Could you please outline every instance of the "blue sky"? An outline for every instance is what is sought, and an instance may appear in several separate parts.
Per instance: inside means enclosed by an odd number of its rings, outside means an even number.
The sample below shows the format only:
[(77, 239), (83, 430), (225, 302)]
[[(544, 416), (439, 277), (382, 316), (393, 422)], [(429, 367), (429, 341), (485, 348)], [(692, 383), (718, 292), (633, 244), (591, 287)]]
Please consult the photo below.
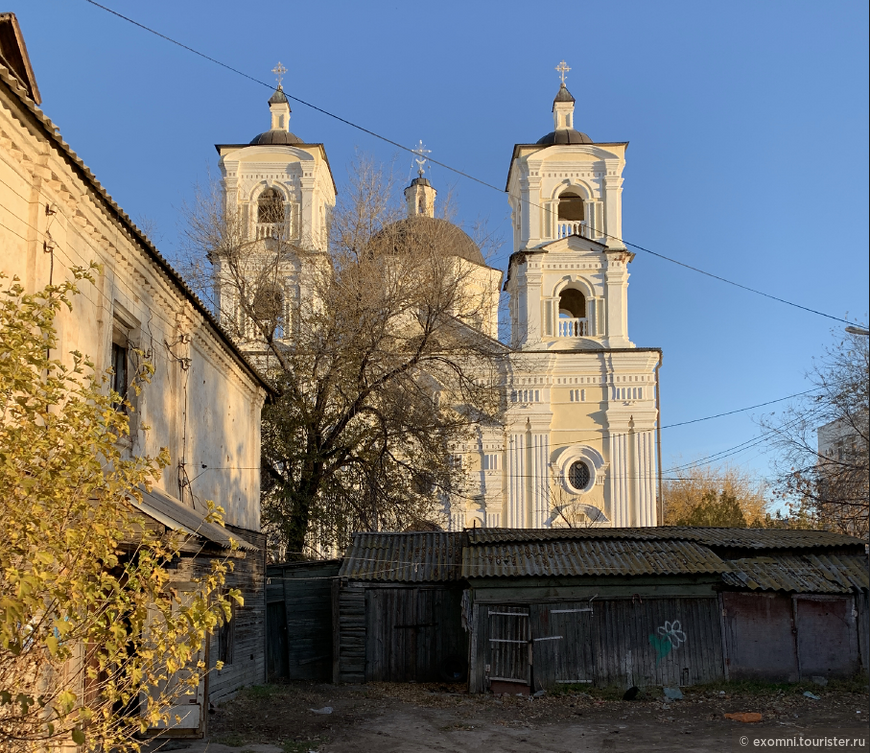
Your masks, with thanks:
[[(503, 189), (513, 144), (533, 142), (552, 129), (550, 107), (560, 81), (554, 67), (564, 58), (572, 68), (566, 83), (576, 99), (575, 123), (595, 141), (629, 141), (624, 189), (624, 239), (748, 286), (836, 316), (866, 322), (868, 307), (868, 5), (862, 1), (800, 2), (573, 2), (546, 7), (514, 2), (315, 2), (249, 3), (104, 0), (114, 9), (260, 80), (273, 83), (272, 67), (283, 61), (287, 92), (409, 147), (422, 138), (434, 158)], [(135, 219), (148, 218), (161, 251), (172, 259), (178, 244), (180, 206), (218, 161), (213, 144), (245, 142), (268, 127), (268, 89), (168, 43), (81, 0), (30, 0), (15, 7), (43, 97), (43, 109), (120, 205)], [(765, 402), (808, 389), (805, 374), (844, 325), (761, 297), (640, 252), (630, 267), (629, 334), (638, 345), (662, 347), (662, 424), (671, 424)], [(308, 142), (324, 142), (340, 191), (356, 149), (394, 165), (402, 182), (411, 176), (412, 159), (398, 149), (302, 105), (294, 103), (291, 129)], [(663, 431), (663, 467), (724, 451), (758, 434), (758, 410)], [(460, 222), (470, 226), (481, 220), (505, 242), (490, 263), (504, 269), (510, 252), (507, 195), (433, 165), (429, 178), (441, 192), (453, 188)], [(769, 457), (757, 446), (730, 458), (738, 466), (767, 476)]]

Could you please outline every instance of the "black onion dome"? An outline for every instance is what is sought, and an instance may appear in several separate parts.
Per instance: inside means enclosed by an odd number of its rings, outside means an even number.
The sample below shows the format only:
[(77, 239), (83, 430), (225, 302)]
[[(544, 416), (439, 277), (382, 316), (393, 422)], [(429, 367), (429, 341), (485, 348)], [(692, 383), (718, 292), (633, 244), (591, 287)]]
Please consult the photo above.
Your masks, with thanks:
[(251, 140), (250, 145), (294, 145), (304, 143), (302, 139), (290, 132), (279, 129), (273, 129), (260, 134), (255, 137)]
[(547, 134), (536, 142), (539, 145), (562, 144), (594, 144), (592, 140), (587, 134), (571, 129), (560, 129)]
[(374, 236), (373, 242), (377, 243), (385, 241), (394, 245), (393, 252), (400, 253), (405, 248), (417, 241), (437, 244), (451, 255), (460, 257), (478, 265), (485, 266), (485, 261), (477, 244), (460, 228), (446, 220), (422, 215), (417, 215), (394, 222)]

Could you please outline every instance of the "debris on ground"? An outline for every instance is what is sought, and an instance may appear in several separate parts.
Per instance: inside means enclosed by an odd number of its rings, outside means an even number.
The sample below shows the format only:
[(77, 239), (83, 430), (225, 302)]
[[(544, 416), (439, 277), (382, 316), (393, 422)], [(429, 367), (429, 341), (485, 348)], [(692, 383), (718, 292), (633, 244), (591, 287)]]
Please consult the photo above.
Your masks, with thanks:
[(816, 695), (809, 691), (806, 691), (802, 694), (806, 697), (815, 700), (820, 700), (820, 696)]
[(724, 713), (725, 718), (744, 723), (756, 723), (762, 721), (762, 714), (757, 712), (738, 712), (734, 713)]
[(666, 698), (670, 700), (683, 700), (683, 694), (679, 688), (674, 688), (664, 687), (663, 692)]

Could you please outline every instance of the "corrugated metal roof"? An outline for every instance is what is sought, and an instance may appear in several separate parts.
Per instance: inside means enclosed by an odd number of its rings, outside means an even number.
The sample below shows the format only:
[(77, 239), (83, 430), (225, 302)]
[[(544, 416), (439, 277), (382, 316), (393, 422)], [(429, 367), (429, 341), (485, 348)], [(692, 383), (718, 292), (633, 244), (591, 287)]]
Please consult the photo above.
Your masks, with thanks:
[(723, 573), (723, 581), (728, 585), (755, 590), (778, 590), (802, 593), (847, 593), (870, 588), (870, 578), (867, 558), (859, 555), (847, 555), (843, 556), (806, 554), (802, 555), (781, 555), (747, 558), (728, 561), (732, 572)]
[(461, 578), (462, 549), (467, 539), (464, 533), (428, 532), (412, 532), (408, 533), (356, 533), (344, 559), (339, 576), (355, 580), (390, 582), (409, 582), (413, 583), (455, 581)]
[(508, 542), (574, 540), (672, 540), (693, 541), (707, 546), (751, 549), (755, 550), (830, 547), (864, 547), (864, 542), (856, 538), (832, 532), (808, 530), (669, 527), (604, 528), (519, 529), (479, 528), (467, 531), (471, 545)]
[(248, 551), (257, 551), (258, 548), (238, 535), (223, 527), (206, 521), (201, 513), (185, 505), (167, 493), (157, 488), (152, 488), (151, 492), (141, 489), (142, 502), (130, 497), (129, 501), (140, 511), (172, 530), (179, 531), (201, 538), (229, 549), (235, 541), (240, 549)]
[(655, 529), (665, 533), (669, 531), (679, 531), (680, 536), (703, 543), (709, 546), (755, 549), (778, 549), (857, 546), (863, 548), (866, 543), (855, 537), (828, 531), (808, 530), (741, 528), (664, 528)]
[(464, 550), (462, 573), (463, 577), (498, 577), (667, 574), (720, 573), (728, 569), (727, 564), (709, 549), (694, 542), (678, 541), (630, 541), (582, 539), (559, 541), (533, 541), (469, 546)]

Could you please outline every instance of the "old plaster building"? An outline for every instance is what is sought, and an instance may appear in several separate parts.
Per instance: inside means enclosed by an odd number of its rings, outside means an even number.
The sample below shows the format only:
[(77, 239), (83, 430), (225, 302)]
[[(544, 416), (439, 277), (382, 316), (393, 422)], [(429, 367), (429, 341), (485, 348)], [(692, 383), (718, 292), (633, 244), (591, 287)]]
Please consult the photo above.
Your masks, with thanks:
[[(93, 285), (81, 282), (71, 312), (62, 307), (55, 322), (58, 332), (57, 358), (70, 360), (75, 349), (111, 373), (112, 386), (132, 402), (130, 436), (119, 440), (129, 454), (155, 456), (166, 447), (171, 463), (136, 505), (157, 528), (176, 530), (187, 537), (180, 557), (171, 564), (174, 588), (189, 591), (193, 578), (209, 570), (212, 557), (230, 557), (235, 565), (226, 586), (240, 588), (245, 600), (230, 623), (213, 636), (205, 657), (211, 667), (220, 659), (225, 667), (208, 673), (195, 695), (176, 710), (183, 719), (176, 727), (189, 732), (203, 731), (209, 702), (217, 702), (245, 685), (264, 681), (264, 537), (260, 530), (259, 478), (260, 416), (268, 386), (177, 273), (112, 198), (41, 110), (39, 92), (16, 17), (0, 13), (0, 269), (8, 278), (17, 277), (28, 293), (72, 278), (72, 269), (96, 262), (102, 265)], [(153, 376), (137, 396), (129, 389), (135, 373), (146, 360), (154, 367)], [(207, 499), (224, 508), (227, 530), (204, 521)], [(239, 542), (239, 550), (231, 551), (230, 534)]]
[[(554, 129), (535, 143), (516, 144), (510, 161), (506, 188), (513, 216), (513, 249), (502, 288), (502, 271), (489, 267), (475, 243), (457, 227), (450, 237), (457, 257), (475, 270), (469, 277), (483, 304), (481, 315), (465, 323), (488, 337), (497, 338), (499, 287), (508, 295), (510, 316), (509, 365), (505, 374), (503, 423), (497, 427), (480, 427), (459, 455), (468, 483), (459, 498), (447, 501), (445, 522), (453, 531), (465, 527), (652, 526), (657, 524), (657, 389), (661, 350), (634, 346), (628, 331), (628, 267), (634, 256), (621, 241), (623, 172), (627, 142), (596, 142), (574, 128), (575, 101), (564, 83), (565, 64), (560, 65), (563, 80), (553, 103)], [(274, 308), (285, 312), (282, 338), (293, 338), (293, 315), (315, 295), (306, 281), (326, 257), (328, 216), (335, 203), (335, 187), (323, 144), (306, 143), (289, 130), (290, 107), (280, 84), (269, 101), (271, 127), (247, 144), (217, 145), (228, 211), (237, 220), (248, 243), (261, 245), (263, 259), (275, 264), (273, 244), (288, 241), (288, 253), (277, 256), (282, 282), (269, 298)], [(244, 349), (255, 357), (263, 351), (246, 327), (224, 261), (214, 259), (216, 298), (226, 326), (241, 331)], [(422, 173), (405, 190), (408, 218), (448, 224), (435, 218), (436, 190)], [(256, 260), (249, 273), (252, 279), (259, 273)]]

